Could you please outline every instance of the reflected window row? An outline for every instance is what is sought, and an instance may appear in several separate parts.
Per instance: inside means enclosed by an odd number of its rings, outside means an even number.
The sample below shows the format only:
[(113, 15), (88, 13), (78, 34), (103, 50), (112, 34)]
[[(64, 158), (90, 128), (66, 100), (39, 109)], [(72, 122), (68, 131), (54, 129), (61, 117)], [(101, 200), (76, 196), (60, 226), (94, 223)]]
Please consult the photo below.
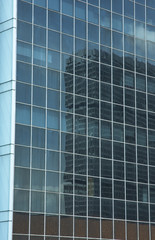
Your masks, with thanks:
[[(47, 114), (48, 112), (47, 121), (47, 128), (60, 129), (60, 110), (62, 111), (61, 114), (62, 119), (61, 124), (61, 129), (64, 131), (72, 132), (73, 126), (73, 116), (71, 113), (75, 112), (75, 124), (79, 129), (78, 123), (83, 123), (83, 127), (80, 128), (86, 128), (86, 115), (91, 118), (92, 116), (92, 122), (94, 126), (99, 126), (98, 117), (102, 120), (112, 120), (112, 109), (113, 111), (113, 122), (124, 123), (130, 125), (135, 125), (135, 115), (138, 128), (139, 127), (146, 128), (146, 121), (148, 121), (148, 128), (155, 129), (154, 122), (154, 111), (155, 113), (154, 100), (155, 96), (151, 95), (148, 95), (148, 109), (149, 111), (147, 115), (145, 110), (146, 106), (146, 95), (137, 91), (137, 110), (134, 109), (135, 105), (134, 97), (135, 95), (134, 91), (126, 90), (125, 100), (127, 101), (125, 106), (118, 104), (107, 102), (97, 100), (80, 96), (75, 96), (75, 104), (73, 103), (73, 94), (62, 93), (52, 90), (47, 90)], [(45, 127), (46, 97), (46, 89), (38, 87), (33, 87), (33, 108), (27, 104), (31, 104), (31, 86), (19, 83), (17, 85), (17, 97), (16, 122), (26, 124), (31, 124), (31, 114), (32, 116), (32, 124), (39, 127)], [(114, 95), (116, 101), (121, 100), (121, 95)], [(81, 134), (79, 130), (75, 130), (76, 132)], [(120, 90), (116, 87), (114, 90)], [(61, 97), (61, 106), (60, 103), (60, 95)], [(37, 97), (42, 95), (42, 98)], [(39, 122), (38, 117), (41, 117)], [(119, 91), (115, 93), (119, 94)]]
[[(40, 169), (36, 169), (29, 170), (31, 169), (15, 167), (15, 182), (14, 184), (15, 188), (24, 189), (29, 189), (38, 191), (57, 192), (61, 191), (61, 192), (69, 194), (73, 194), (73, 188), (75, 194), (82, 195), (87, 195), (87, 190), (89, 196), (100, 197), (100, 187), (101, 189), (101, 197), (112, 198), (112, 193), (114, 190), (114, 198), (119, 199), (125, 199), (125, 188), (126, 190), (126, 200), (137, 201), (137, 184), (138, 184), (138, 201), (144, 202), (148, 202), (148, 186), (147, 184), (149, 179), (150, 185), (150, 201), (155, 204), (155, 196), (154, 192), (155, 188), (155, 177), (154, 179), (155, 168), (151, 166), (149, 167), (142, 165), (137, 165), (137, 177), (136, 176), (136, 169), (135, 165), (127, 163), (124, 167), (124, 164), (120, 162), (114, 161), (113, 165), (114, 171), (114, 179), (107, 179), (112, 177), (112, 162), (108, 160), (101, 160), (101, 176), (107, 178), (101, 178), (101, 183), (99, 177), (99, 162), (93, 161), (98, 159), (88, 158), (88, 177), (80, 175), (74, 175), (66, 173), (61, 172), (61, 174), (56, 172), (39, 170)], [(71, 170), (72, 172), (73, 164), (72, 159), (67, 158), (65, 162), (61, 158), (62, 164), (67, 169), (61, 169), (62, 171), (67, 170)], [(131, 182), (124, 182), (124, 177)], [(58, 165), (54, 160), (50, 164), (54, 163)], [(135, 183), (136, 179), (137, 178), (138, 183)], [(31, 178), (31, 185), (30, 182), (30, 176)], [(147, 177), (149, 172), (149, 178)], [(32, 159), (32, 164), (34, 161)], [(135, 172), (130, 172), (133, 170)], [(49, 165), (49, 159), (48, 162)], [(70, 160), (70, 162), (67, 161)]]
[[(46, 169), (49, 170), (59, 171), (59, 169), (63, 172), (73, 173), (73, 158), (75, 163), (74, 170), (76, 174), (81, 174), (86, 175), (87, 164), (88, 166), (88, 174), (94, 176), (99, 176), (99, 158), (95, 157), (89, 157), (87, 163), (87, 157), (83, 155), (74, 155), (74, 156), (70, 153), (61, 153), (61, 169), (59, 165), (60, 163), (60, 153), (55, 151), (46, 151)], [(147, 159), (147, 148), (139, 146), (137, 146), (137, 160), (138, 164), (144, 164), (142, 165), (138, 165), (139, 171), (139, 177), (141, 169), (143, 169), (142, 173), (145, 172), (145, 179), (141, 178), (143, 177), (138, 178), (145, 183), (147, 180), (147, 169), (146, 165), (149, 163), (150, 167), (150, 175), (152, 173), (152, 179), (150, 183), (154, 184), (153, 177), (154, 168), (151, 166), (155, 166), (154, 159), (153, 157), (155, 153), (155, 149), (149, 147), (149, 161)], [(136, 163), (136, 151), (135, 146), (127, 144), (125, 145), (126, 155), (126, 161), (128, 162), (126, 165), (126, 180), (132, 181), (136, 181), (136, 167), (134, 163)], [(15, 166), (30, 167), (30, 148), (25, 146), (16, 146), (15, 153)], [(37, 148), (32, 148), (32, 160), (31, 166), (35, 169), (45, 169), (45, 150)], [(117, 157), (114, 150), (114, 159), (119, 161), (114, 162), (115, 167), (114, 172), (114, 178), (119, 179), (124, 179), (124, 163), (120, 161), (123, 160), (123, 153), (121, 158)], [(105, 159), (101, 159), (101, 177), (112, 178), (112, 164), (111, 160)], [(134, 153), (130, 153), (131, 150)], [(118, 147), (118, 144), (115, 145)], [(122, 175), (121, 173), (122, 170)]]
[[(124, 6), (124, 15), (133, 18), (134, 16), (134, 9), (135, 11), (135, 19), (139, 21), (145, 22), (145, 7), (139, 3), (135, 3), (135, 7), (132, 1), (130, 4), (127, 0), (126, 0)], [(101, 9), (100, 10), (101, 21), (103, 18), (106, 22), (111, 18), (109, 17), (110, 13), (107, 10), (111, 10), (114, 16), (114, 14), (122, 14), (122, 2), (123, 1), (119, 0), (116, 5), (115, 1), (112, 2), (112, 9), (110, 7), (110, 2), (109, 4), (104, 1), (103, 4), (101, 0), (101, 7), (105, 8), (106, 10), (105, 10)], [(45, 26), (46, 24), (45, 15), (46, 17), (46, 9), (43, 8), (47, 7), (46, 5), (46, 1), (34, 1), (34, 21), (38, 22), (43, 25)], [(31, 22), (32, 20), (32, 5), (28, 3), (22, 1), (18, 1), (18, 18), (21, 19), (26, 20)], [(93, 5), (88, 5), (88, 21), (97, 24), (99, 24), (99, 9), (98, 7), (94, 5), (94, 2), (87, 2)], [(82, 2), (76, 1), (75, 2), (75, 17), (84, 20), (86, 20), (86, 4)], [(74, 1), (68, 0), (62, 0), (62, 13), (71, 17), (74, 15)], [(155, 10), (147, 7), (146, 10), (146, 22), (153, 25), (155, 24), (154, 14)], [(54, 12), (57, 16), (60, 11), (60, 3), (58, 0), (58, 2), (54, 4), (48, 3), (49, 15), (51, 12), (51, 10), (58, 11), (58, 13)], [(41, 13), (44, 17), (44, 18), (41, 22), (41, 19), (37, 16), (36, 18), (37, 13)], [(27, 11), (28, 12), (23, 15), (21, 13), (25, 7)], [(106, 18), (104, 19), (105, 13), (106, 11)]]
[[(127, 213), (126, 220), (132, 220), (136, 221), (137, 220), (147, 222), (149, 221), (149, 205), (146, 203), (139, 203), (127, 201), (114, 200), (114, 211), (112, 201), (113, 200), (101, 198), (101, 217), (104, 218), (110, 219), (113, 217), (117, 219), (125, 219), (125, 210)], [(94, 198), (88, 197), (88, 203), (85, 197), (79, 196), (75, 196), (74, 201), (74, 210), (73, 209), (73, 196), (66, 195), (61, 195), (60, 206), (60, 213), (65, 215), (66, 214), (69, 219), (69, 215), (73, 215), (73, 211), (75, 216), (84, 216), (95, 217), (100, 217), (100, 202), (98, 198)], [(39, 192), (31, 192), (31, 211), (36, 218), (44, 212), (44, 196)], [(54, 217), (58, 218), (58, 216), (53, 214), (59, 214), (59, 195), (46, 193), (46, 213)], [(15, 211), (19, 211), (21, 207), (24, 209), (25, 213), (18, 213), (21, 215), (28, 215), (27, 213), (29, 205), (29, 201), (26, 197), (27, 192), (25, 191), (15, 190), (15, 201), (14, 205)], [(150, 207), (151, 213), (151, 222), (155, 222), (154, 213), (155, 205), (151, 203)], [(137, 215), (137, 209), (138, 207), (138, 212), (139, 218)], [(87, 203), (88, 205), (88, 213), (87, 210)], [(38, 203), (36, 206), (36, 199)], [(21, 205), (21, 201), (23, 201), (22, 206)], [(114, 213), (114, 217), (113, 215), (113, 211)]]
[[(82, 76), (76, 76), (75, 79), (75, 83), (74, 83), (73, 79), (73, 75), (66, 73), (62, 73), (58, 71), (47, 69), (47, 87), (52, 88), (58, 90), (60, 89), (60, 80), (61, 82), (61, 90), (67, 92), (73, 93), (73, 85), (75, 84), (75, 90), (75, 94), (82, 95), (86, 96), (86, 78)], [(146, 79), (145, 75), (136, 74), (136, 80), (133, 72), (129, 71), (125, 71), (124, 76), (124, 82), (125, 80), (124, 87), (134, 89), (136, 83), (136, 90), (143, 92), (146, 92)], [(31, 78), (32, 74), (32, 66), (26, 63), (17, 61), (17, 80), (26, 83), (30, 83), (32, 82)], [(46, 85), (46, 69), (43, 67), (33, 65), (33, 84), (38, 86), (45, 87)], [(100, 65), (101, 68), (100, 73), (101, 86), (103, 86), (103, 90), (106, 94), (105, 87), (106, 89), (110, 88), (110, 85), (105, 85), (103, 82), (110, 84), (111, 82), (111, 67), (103, 64)], [(123, 70), (119, 68), (114, 67), (112, 68), (113, 76), (113, 84), (119, 86), (123, 86)], [(148, 93), (155, 94), (154, 77), (147, 77), (147, 89)], [(99, 79), (90, 80), (89, 81), (90, 91), (92, 86), (95, 92), (98, 92), (99, 90), (98, 82), (94, 81)], [(95, 71), (92, 73), (95, 74)], [(109, 93), (110, 96), (110, 90)]]
[[(41, 128), (45, 128), (45, 125), (49, 129), (57, 130), (61, 130), (63, 132), (73, 133), (73, 128), (76, 135), (77, 134), (84, 135), (88, 134), (89, 137), (103, 138), (107, 139), (112, 140), (112, 123), (107, 121), (100, 121), (101, 126), (99, 127), (99, 119), (88, 118), (88, 124), (87, 122), (87, 118), (83, 116), (75, 115), (75, 121), (73, 124), (73, 115), (67, 113), (61, 112), (61, 127), (60, 124), (60, 112), (52, 110), (47, 110), (47, 124), (45, 118), (45, 109), (33, 107), (32, 122), (33, 128), (34, 126), (33, 132), (46, 131), (43, 129), (39, 129)], [(125, 130), (123, 124), (113, 123), (113, 140), (123, 142), (127, 142), (135, 144), (136, 142), (136, 133), (137, 135), (137, 145), (147, 145), (147, 136), (146, 125), (146, 113), (137, 111), (137, 125), (144, 128), (136, 128), (132, 126), (125, 125)], [(25, 105), (17, 104), (16, 109), (16, 123), (27, 125), (31, 125), (31, 110), (30, 106)], [(130, 123), (130, 118), (135, 117), (135, 110), (127, 108), (125, 114), (132, 113), (125, 118), (127, 124), (134, 125), (136, 122)], [(148, 119), (148, 128), (155, 130), (154, 121), (154, 114), (149, 112)], [(153, 134), (149, 131), (148, 135), (151, 140)], [(34, 128), (36, 127), (41, 127), (39, 128)], [(86, 131), (88, 127), (88, 132)], [(125, 138), (123, 137), (125, 133)], [(139, 121), (140, 118), (140, 123)]]
[[(31, 25), (24, 22), (19, 21), (18, 24), (18, 37), (17, 35), (18, 40), (21, 40), (27, 42), (32, 43), (32, 27)], [(33, 43), (40, 46), (45, 47), (46, 45), (46, 29), (41, 28), (43, 27), (34, 26)], [(60, 34), (57, 32), (49, 30), (48, 33), (48, 48), (51, 49), (60, 51)], [(62, 52), (65, 52), (69, 54), (73, 54), (74, 53), (73, 49), (74, 41), (73, 37), (63, 34), (62, 33), (61, 48)], [(75, 55), (86, 58), (87, 57), (86, 50), (86, 44), (87, 44), (86, 40), (81, 40), (83, 39), (76, 38), (75, 41)], [(92, 60), (99, 61), (99, 45), (91, 42), (88, 42), (88, 57)], [(120, 33), (116, 32), (112, 32), (113, 48), (120, 49), (118, 50), (123, 50), (123, 35)], [(111, 45), (111, 31), (110, 31), (106, 29), (101, 29), (101, 38), (100, 40), (101, 44), (106, 45), (110, 47)], [(125, 35), (124, 40), (124, 49), (125, 51), (130, 53), (134, 53), (134, 38), (129, 36)], [(139, 56), (145, 57), (145, 41), (140, 39), (136, 39), (136, 55), (141, 55)], [(147, 58), (154, 59), (155, 61), (154, 53), (153, 55), (152, 51), (154, 47), (154, 42), (148, 41), (147, 42)], [(37, 49), (35, 46), (34, 53), (40, 48)], [(23, 31), (23, 29), (27, 29), (27, 32)], [(102, 46), (101, 49), (103, 48)]]
[[(61, 54), (62, 56), (62, 63), (60, 67), (60, 53), (55, 51), (49, 50), (48, 51), (48, 59), (46, 64), (46, 49), (41, 47), (35, 46), (34, 45), (33, 51), (33, 63), (44, 67), (47, 65), (48, 68), (52, 68), (54, 70), (61, 70), (67, 73), (69, 73), (73, 74), (74, 65), (75, 63), (75, 74), (85, 78), (86, 74), (86, 59), (84, 59), (80, 57), (75, 57), (75, 62), (73, 58), (73, 56), (66, 54)], [(17, 60), (22, 61), (29, 63), (31, 63), (32, 61), (32, 46), (29, 44), (22, 42), (18, 42), (17, 53)], [(92, 61), (88, 60), (88, 77), (97, 80), (99, 79), (99, 63)], [(119, 50), (113, 49), (113, 66), (116, 67), (123, 68), (123, 52)], [(135, 58), (134, 60), (134, 55), (127, 53), (125, 53), (124, 61), (124, 65), (125, 69), (130, 71), (134, 71), (134, 65)], [(136, 71), (139, 73), (145, 74), (145, 59), (137, 56), (136, 59)], [(104, 47), (103, 51), (101, 48), (101, 63), (111, 64), (111, 54), (109, 51), (108, 55), (105, 51), (105, 47)], [(151, 60), (148, 59), (147, 64), (147, 74), (151, 76), (154, 76), (154, 68), (155, 62)], [(92, 54), (91, 58), (94, 58)], [(102, 75), (101, 78), (102, 80)]]
[[(85, 11), (82, 5), (79, 12), (78, 10), (77, 17), (81, 19), (79, 21), (77, 18), (75, 22), (76, 34), (77, 38), (78, 37), (86, 38), (86, 26), (85, 22), (81, 21), (82, 20), (85, 20)], [(18, 19), (26, 21), (30, 23), (32, 22), (32, 14), (31, 5), (21, 1), (19, 1), (19, 13)], [(36, 24), (42, 27), (46, 27), (46, 11), (43, 9), (36, 6), (35, 5), (34, 14), (34, 24)], [(48, 11), (48, 27), (51, 29), (60, 31), (60, 16), (57, 12)], [(97, 16), (98, 9), (91, 6), (89, 6), (90, 10), (90, 12), (88, 16), (89, 26), (88, 30), (93, 30), (97, 32), (97, 36), (99, 31), (97, 26), (91, 24), (91, 23), (96, 24), (97, 24), (99, 20)], [(62, 15), (63, 19), (62, 24), (62, 31), (69, 34), (73, 35), (73, 18), (72, 18), (68, 16)], [(100, 21), (101, 27), (111, 28), (111, 13), (105, 10), (101, 10), (100, 14), (102, 19)], [(132, 19), (124, 17), (124, 31), (125, 33), (133, 36), (134, 34), (134, 22)], [(113, 30), (116, 30), (121, 32), (123, 31), (122, 26), (122, 16), (113, 13), (112, 17), (113, 21)], [(135, 33), (138, 38), (144, 39), (145, 25), (143, 22), (136, 21), (136, 29)], [(151, 25), (155, 25), (154, 23), (154, 19), (155, 18), (151, 19), (154, 14), (153, 13), (154, 11), (150, 9), (147, 9), (149, 17), (147, 17), (147, 31), (150, 32), (151, 28), (153, 30)], [(18, 31), (23, 30), (19, 28), (21, 24), (28, 28), (30, 34), (30, 26), (25, 23), (21, 23), (20, 23)], [(93, 38), (93, 41), (98, 42), (97, 38), (90, 35), (90, 38)], [(21, 11), (23, 13), (23, 12), (20, 8), (28, 9), (21, 15)], [(143, 15), (141, 11), (139, 12), (141, 13), (137, 12), (142, 18), (142, 14)], [(152, 35), (147, 37), (150, 39), (151, 37), (153, 40)], [(44, 17), (40, 18), (38, 17), (39, 15)], [(53, 19), (55, 20), (56, 19), (58, 21), (53, 21)], [(67, 29), (67, 26), (69, 26), (69, 29)], [(78, 3), (81, 5), (80, 1)], [(142, 19), (137, 19), (140, 20)], [(83, 30), (81, 31), (78, 30)]]
[[(45, 148), (45, 129), (33, 127), (32, 130), (32, 144), (30, 141), (31, 135), (31, 130), (30, 126), (16, 124), (16, 144), (27, 145), (25, 146), (30, 146), (30, 142), (31, 143), (33, 147)], [(47, 130), (47, 134), (46, 138), (47, 142), (47, 148), (54, 150), (59, 150), (60, 135), (59, 131), (51, 130)], [(110, 140), (109, 130), (105, 129), (104, 136), (105, 140), (101, 139), (101, 156), (104, 157), (111, 158), (112, 153), (109, 152), (112, 150), (112, 143)], [(61, 132), (61, 151), (73, 152), (73, 134), (69, 133)], [(87, 150), (86, 146), (87, 138), (86, 136), (80, 135), (75, 134), (75, 152), (78, 154), (82, 154), (86, 155), (86, 150)], [(95, 156), (99, 156), (99, 138), (92, 136), (88, 136), (88, 154)], [(135, 146), (130, 144), (136, 144), (136, 137), (135, 128), (131, 126), (125, 126), (125, 139), (126, 145), (131, 146), (134, 150)], [(146, 129), (137, 128), (137, 145), (147, 146), (147, 134)], [(124, 143), (118, 142), (113, 142), (114, 152), (118, 159), (124, 159)], [(148, 134), (148, 147), (155, 147), (155, 132), (149, 129)], [(94, 131), (90, 126), (91, 135)], [(105, 150), (107, 146), (107, 151)], [(134, 154), (135, 150), (134, 152), (131, 154)]]

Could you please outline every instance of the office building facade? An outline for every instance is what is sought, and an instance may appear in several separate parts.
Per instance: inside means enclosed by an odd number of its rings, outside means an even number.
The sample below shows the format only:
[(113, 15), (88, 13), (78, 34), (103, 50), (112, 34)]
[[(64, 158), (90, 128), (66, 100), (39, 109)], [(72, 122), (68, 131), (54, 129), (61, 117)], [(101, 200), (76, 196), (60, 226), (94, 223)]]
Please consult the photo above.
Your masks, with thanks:
[(0, 0), (0, 145), (0, 239), (5, 240), (81, 240), (92, 239), (149, 240), (155, 240), (155, 0), (6, 0)]

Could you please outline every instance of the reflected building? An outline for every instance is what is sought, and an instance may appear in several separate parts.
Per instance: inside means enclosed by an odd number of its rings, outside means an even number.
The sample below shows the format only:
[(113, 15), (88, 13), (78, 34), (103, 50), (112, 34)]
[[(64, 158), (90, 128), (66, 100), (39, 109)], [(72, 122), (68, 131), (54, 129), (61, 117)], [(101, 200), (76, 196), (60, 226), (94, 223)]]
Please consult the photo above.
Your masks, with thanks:
[(90, 240), (94, 239), (149, 240), (155, 239), (155, 111), (155, 16), (155, 5), (154, 0), (59, 0), (8, 0), (7, 7), (5, 0), (0, 1), (0, 44), (1, 48), (0, 61), (0, 158), (0, 235), (3, 240)]

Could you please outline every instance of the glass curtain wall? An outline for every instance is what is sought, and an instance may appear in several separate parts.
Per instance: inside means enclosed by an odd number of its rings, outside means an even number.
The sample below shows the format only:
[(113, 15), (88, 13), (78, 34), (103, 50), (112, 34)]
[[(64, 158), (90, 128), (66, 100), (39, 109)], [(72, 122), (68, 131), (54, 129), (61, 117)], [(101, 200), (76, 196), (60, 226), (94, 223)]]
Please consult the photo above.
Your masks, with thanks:
[(54, 0), (18, 0), (17, 41), (16, 123), (15, 168), (14, 195), (14, 215), (13, 240), (32, 240), (103, 239), (150, 240), (155, 238), (155, 158), (155, 55), (155, 4), (153, 0)]

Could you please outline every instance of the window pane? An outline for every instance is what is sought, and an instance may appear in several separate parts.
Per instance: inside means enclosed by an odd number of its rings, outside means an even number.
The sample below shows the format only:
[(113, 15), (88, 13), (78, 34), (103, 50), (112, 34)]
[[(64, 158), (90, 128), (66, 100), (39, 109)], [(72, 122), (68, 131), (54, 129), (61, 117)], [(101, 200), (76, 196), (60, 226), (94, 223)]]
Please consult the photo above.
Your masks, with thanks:
[(18, 42), (17, 45), (17, 60), (25, 61), (26, 62), (30, 62), (31, 64), (32, 56), (32, 46), (29, 44), (24, 43), (22, 42)]
[(46, 169), (45, 168), (45, 151), (40, 149), (37, 149), (33, 148), (32, 151), (32, 168)]
[(46, 69), (44, 68), (39, 67), (35, 66), (33, 66), (33, 83), (34, 85), (45, 86), (46, 84)]
[(19, 21), (18, 20), (17, 36), (18, 40), (22, 40), (28, 42), (30, 42), (31, 44), (32, 40), (32, 25), (30, 24)]
[(33, 118), (32, 122), (34, 126), (43, 127), (45, 127), (45, 110), (40, 108), (33, 107)]
[(45, 146), (45, 131), (44, 129), (34, 128), (33, 126), (32, 131), (32, 145), (36, 147), (39, 147), (44, 148)]
[(59, 190), (59, 174), (57, 173), (47, 172), (46, 175), (46, 187), (47, 191), (58, 192)]
[(31, 119), (31, 111), (30, 106), (25, 105), (21, 104), (16, 104), (16, 122), (19, 123), (28, 124), (29, 126)]
[(45, 29), (40, 27), (34, 26), (34, 44), (41, 45), (41, 46), (45, 46), (46, 44), (46, 30)]
[(43, 26), (45, 27), (46, 25), (46, 10), (42, 8), (35, 6), (34, 7), (34, 23), (38, 25)]
[(31, 175), (31, 188), (34, 190), (44, 190), (45, 188), (45, 173), (44, 171), (32, 170)]
[(34, 46), (33, 51), (33, 58), (34, 64), (41, 65), (41, 66), (45, 66), (46, 64), (46, 50), (43, 48), (38, 47)]

